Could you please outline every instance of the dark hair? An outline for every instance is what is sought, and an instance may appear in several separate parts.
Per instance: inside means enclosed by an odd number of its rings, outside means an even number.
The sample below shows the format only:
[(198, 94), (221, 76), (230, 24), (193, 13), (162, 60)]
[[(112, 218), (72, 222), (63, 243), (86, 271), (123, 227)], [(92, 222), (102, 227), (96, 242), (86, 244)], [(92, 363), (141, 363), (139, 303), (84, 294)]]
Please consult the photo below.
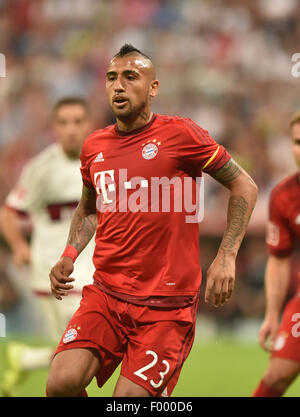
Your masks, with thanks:
[(125, 43), (120, 49), (118, 53), (115, 56), (114, 54), (114, 58), (117, 57), (123, 57), (128, 54), (135, 53), (139, 54), (143, 56), (151, 61), (151, 58), (136, 48), (132, 45), (127, 43)]
[(63, 106), (68, 105), (81, 105), (87, 112), (88, 114), (90, 111), (89, 106), (86, 100), (81, 97), (73, 96), (68, 96), (60, 99), (56, 102), (53, 108), (53, 110), (52, 112), (54, 116), (58, 110)]

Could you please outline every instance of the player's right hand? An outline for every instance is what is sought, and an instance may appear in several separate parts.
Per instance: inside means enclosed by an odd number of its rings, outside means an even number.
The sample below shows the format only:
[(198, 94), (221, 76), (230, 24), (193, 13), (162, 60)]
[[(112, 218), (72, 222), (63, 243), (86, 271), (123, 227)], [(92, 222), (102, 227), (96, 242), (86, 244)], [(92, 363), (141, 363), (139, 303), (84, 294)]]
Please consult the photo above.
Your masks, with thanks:
[(261, 347), (265, 350), (269, 352), (271, 352), (272, 351), (275, 340), (279, 327), (280, 324), (277, 318), (266, 318), (265, 319), (259, 330), (259, 342)]
[(22, 243), (15, 247), (13, 251), (13, 261), (16, 266), (20, 268), (21, 267), (30, 264), (31, 259), (31, 255), (30, 248), (28, 244), (22, 242)]
[(54, 266), (51, 270), (49, 275), (51, 283), (51, 290), (54, 297), (59, 300), (62, 300), (62, 297), (68, 295), (68, 290), (73, 289), (73, 285), (67, 283), (74, 281), (74, 278), (68, 276), (73, 272), (74, 267), (73, 260), (69, 257), (62, 257)]

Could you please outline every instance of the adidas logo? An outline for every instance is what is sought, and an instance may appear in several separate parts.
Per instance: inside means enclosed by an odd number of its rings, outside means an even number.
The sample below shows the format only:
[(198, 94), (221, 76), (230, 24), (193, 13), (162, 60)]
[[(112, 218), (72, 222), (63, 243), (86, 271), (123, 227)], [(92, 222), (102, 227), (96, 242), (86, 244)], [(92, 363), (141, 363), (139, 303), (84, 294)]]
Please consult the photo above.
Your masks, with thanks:
[(104, 160), (103, 154), (101, 151), (97, 156), (94, 161), (94, 163), (99, 162), (103, 162)]

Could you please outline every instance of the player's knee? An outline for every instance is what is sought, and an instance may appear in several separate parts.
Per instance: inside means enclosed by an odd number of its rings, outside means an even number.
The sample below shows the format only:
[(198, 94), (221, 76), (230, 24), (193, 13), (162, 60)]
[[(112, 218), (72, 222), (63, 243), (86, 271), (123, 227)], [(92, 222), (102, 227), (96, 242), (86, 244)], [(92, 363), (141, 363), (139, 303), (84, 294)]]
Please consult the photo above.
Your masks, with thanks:
[(277, 390), (282, 392), (286, 390), (290, 384), (292, 379), (289, 375), (283, 373), (276, 370), (269, 369), (263, 378), (265, 383), (270, 387)]
[(144, 391), (143, 390), (142, 395), (140, 391), (141, 390), (123, 389), (115, 392), (114, 391), (113, 397), (147, 397), (152, 396), (146, 391)]
[(153, 396), (147, 390), (142, 387), (137, 385), (133, 385), (125, 386), (126, 385), (119, 386), (117, 385), (113, 394), (113, 397), (148, 397)]
[(140, 385), (135, 383), (122, 375), (121, 374), (117, 382), (113, 395), (115, 397), (148, 397), (153, 396), (145, 388)]
[(66, 377), (57, 376), (54, 374), (55, 375), (50, 375), (47, 381), (46, 392), (47, 392), (47, 396), (52, 397), (60, 397), (69, 396), (70, 394), (71, 383), (69, 381)]
[(75, 396), (80, 392), (81, 392), (83, 388), (81, 382), (75, 374), (71, 371), (64, 369), (54, 371), (50, 372), (47, 382), (46, 390), (47, 396), (52, 397)]

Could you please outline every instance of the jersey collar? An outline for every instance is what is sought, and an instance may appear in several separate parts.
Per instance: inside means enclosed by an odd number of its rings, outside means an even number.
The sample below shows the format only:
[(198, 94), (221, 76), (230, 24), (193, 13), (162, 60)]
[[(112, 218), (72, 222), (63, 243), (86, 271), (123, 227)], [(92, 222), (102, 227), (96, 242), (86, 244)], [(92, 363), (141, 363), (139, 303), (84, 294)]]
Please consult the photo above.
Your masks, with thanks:
[(141, 127), (128, 132), (120, 131), (117, 126), (117, 124), (115, 124), (115, 133), (120, 136), (131, 136), (142, 132), (148, 129), (153, 123), (156, 118), (156, 115), (153, 113), (151, 120), (148, 123)]

